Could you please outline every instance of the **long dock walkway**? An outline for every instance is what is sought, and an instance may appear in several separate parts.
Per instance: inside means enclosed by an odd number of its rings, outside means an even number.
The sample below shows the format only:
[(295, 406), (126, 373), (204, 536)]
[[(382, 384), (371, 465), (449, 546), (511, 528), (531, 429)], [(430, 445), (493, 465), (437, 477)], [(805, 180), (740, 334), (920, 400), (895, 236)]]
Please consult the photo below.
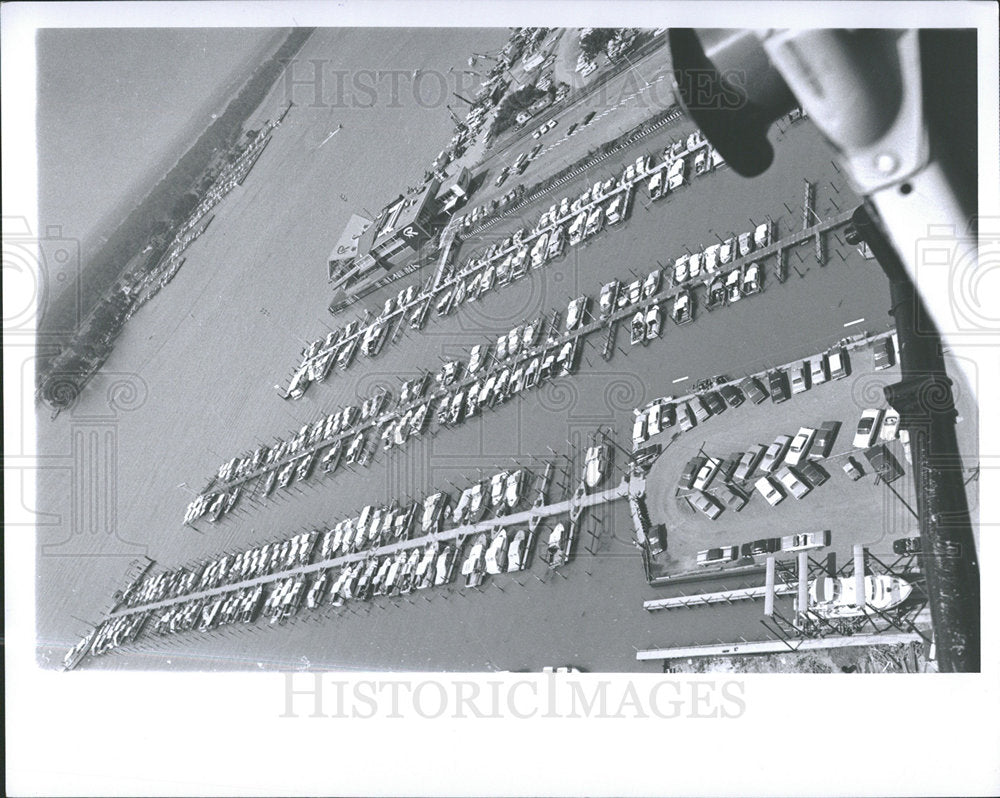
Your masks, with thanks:
[(858, 646), (902, 644), (924, 640), (917, 632), (909, 633), (884, 633), (868, 635), (834, 636), (818, 638), (809, 638), (786, 642), (782, 640), (756, 641), (733, 644), (726, 644), (641, 650), (637, 652), (636, 659), (640, 661), (663, 660), (717, 656), (732, 656), (791, 652)]
[(624, 479), (615, 487), (591, 494), (575, 495), (568, 499), (541, 506), (533, 506), (527, 510), (431, 533), (420, 537), (393, 543), (249, 579), (112, 612), (107, 615), (109, 620), (223, 594), (341, 566), (370, 558), (390, 555), (435, 543), (462, 541), (467, 537), (500, 528), (526, 525), (534, 520), (566, 515), (577, 517), (587, 508), (628, 497), (630, 491), (644, 491), (644, 479), (634, 475), (629, 479)]

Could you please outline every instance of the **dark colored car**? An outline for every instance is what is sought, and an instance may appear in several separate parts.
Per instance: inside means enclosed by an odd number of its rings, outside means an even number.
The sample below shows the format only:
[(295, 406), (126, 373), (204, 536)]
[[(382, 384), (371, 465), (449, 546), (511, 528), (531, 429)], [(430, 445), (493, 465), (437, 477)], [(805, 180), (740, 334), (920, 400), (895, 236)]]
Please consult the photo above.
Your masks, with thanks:
[(838, 421), (826, 421), (821, 424), (812, 445), (808, 456), (810, 460), (816, 460), (824, 458), (828, 456), (836, 439), (838, 433), (842, 423)]
[(735, 408), (742, 404), (746, 400), (743, 392), (731, 384), (722, 386), (719, 390), (719, 392), (729, 405)]
[(661, 406), (660, 419), (661, 430), (674, 425), (677, 419), (676, 414), (676, 406), (673, 404), (666, 404)]
[(768, 372), (768, 377), (771, 399), (773, 403), (780, 403), (786, 401), (790, 396), (790, 390), (787, 372), (779, 369)]
[(744, 557), (750, 557), (757, 555), (772, 553), (780, 549), (781, 542), (780, 538), (765, 538), (744, 544), (741, 548), (741, 555)]
[(888, 368), (894, 365), (895, 360), (894, 355), (894, 349), (891, 337), (887, 336), (877, 340), (873, 346), (874, 360), (874, 366), (876, 370), (880, 370)]
[(584, 117), (580, 124), (582, 126), (586, 126), (592, 121), (596, 114), (596, 111), (591, 111)]
[(922, 551), (921, 540), (918, 536), (911, 538), (901, 538), (893, 541), (893, 552), (898, 555), (909, 555), (918, 554)]
[(644, 446), (632, 454), (632, 461), (634, 468), (644, 473), (648, 470), (660, 455), (663, 449), (662, 444), (655, 443)]
[(865, 450), (864, 454), (866, 458), (876, 472), (882, 479), (885, 483), (890, 483), (902, 476), (903, 472), (898, 462), (883, 443)]
[(703, 423), (711, 417), (712, 411), (703, 395), (696, 395), (693, 402), (690, 403), (698, 423)]
[(719, 497), (725, 504), (728, 509), (738, 512), (748, 503), (748, 496), (741, 490), (729, 484), (725, 484), (718, 492)]
[(754, 404), (759, 404), (765, 401), (769, 397), (763, 386), (757, 378), (753, 377), (749, 377), (740, 382), (740, 388), (744, 394), (746, 394)]
[(695, 479), (704, 461), (703, 457), (693, 457), (686, 465), (679, 482), (680, 486), (684, 489), (691, 489)]
[(579, 125), (578, 122), (570, 125), (566, 132), (566, 137), (572, 136), (576, 131)]
[(529, 159), (534, 159), (538, 154), (541, 150), (544, 144), (539, 143), (534, 146), (531, 150), (528, 155)]
[(707, 404), (709, 409), (713, 415), (718, 415), (726, 410), (726, 404), (725, 402), (718, 392), (709, 392), (704, 394), (704, 399)]
[(667, 546), (667, 533), (665, 524), (660, 523), (651, 527), (647, 535), (650, 556), (656, 556), (666, 550)]
[(743, 452), (734, 452), (722, 460), (718, 470), (718, 474), (723, 480), (727, 482), (731, 480), (734, 473), (743, 456)]
[(821, 467), (812, 461), (806, 461), (799, 466), (799, 470), (802, 476), (814, 487), (821, 485), (829, 479), (829, 474)]

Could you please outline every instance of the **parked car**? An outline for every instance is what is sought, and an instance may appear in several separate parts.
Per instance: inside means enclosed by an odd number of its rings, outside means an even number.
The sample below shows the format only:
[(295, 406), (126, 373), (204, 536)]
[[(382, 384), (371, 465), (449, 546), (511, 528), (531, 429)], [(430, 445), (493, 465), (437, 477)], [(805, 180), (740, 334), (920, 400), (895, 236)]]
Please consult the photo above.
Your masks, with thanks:
[(850, 365), (847, 353), (842, 347), (837, 347), (829, 351), (827, 355), (828, 366), (831, 379), (842, 379), (846, 377), (850, 374)]
[(684, 432), (691, 430), (696, 424), (694, 415), (689, 402), (684, 402), (680, 409), (679, 427), (681, 431)]
[(794, 395), (808, 390), (810, 386), (810, 364), (808, 360), (791, 367), (791, 373), (792, 377), (791, 382), (792, 394)]
[(756, 555), (762, 555), (777, 552), (780, 548), (781, 538), (765, 538), (746, 543), (741, 548), (741, 553), (743, 557), (752, 557)]
[(820, 426), (809, 453), (809, 460), (816, 460), (824, 458), (829, 455), (842, 423), (838, 421), (825, 421)]
[(810, 460), (801, 465), (799, 469), (803, 477), (814, 487), (821, 485), (829, 479), (829, 474), (820, 466), (816, 463)]
[(774, 404), (786, 401), (791, 395), (789, 387), (787, 374), (782, 370), (776, 369), (767, 373), (771, 399)]
[(853, 440), (853, 447), (862, 449), (870, 447), (877, 437), (884, 412), (881, 408), (871, 408), (864, 410), (857, 426), (856, 433)]
[(769, 476), (765, 475), (756, 480), (754, 484), (755, 489), (761, 494), (771, 507), (778, 505), (784, 499), (784, 495), (778, 487), (777, 483)]
[(802, 427), (798, 431), (792, 442), (784, 459), (784, 461), (787, 465), (794, 466), (798, 465), (802, 459), (806, 457), (816, 435), (816, 430), (812, 428)]
[(824, 383), (829, 379), (829, 375), (827, 361), (825, 355), (821, 355), (811, 361), (810, 370), (811, 381), (813, 385), (819, 385)]
[(909, 538), (900, 538), (893, 541), (892, 548), (894, 553), (898, 555), (912, 555), (922, 553), (921, 537), (911, 537)]
[(642, 412), (637, 412), (634, 419), (632, 438), (634, 448), (639, 448), (648, 438), (648, 433), (646, 421), (646, 414)]
[(863, 474), (858, 464), (853, 457), (849, 457), (847, 461), (843, 466), (844, 472), (854, 481), (860, 480)]
[(723, 564), (735, 561), (740, 558), (739, 549), (737, 546), (726, 546), (713, 548), (697, 552), (697, 566), (709, 566), (719, 564)]
[(768, 394), (758, 379), (754, 377), (749, 377), (740, 382), (739, 386), (743, 393), (747, 395), (754, 404), (759, 404), (767, 400)]
[(710, 391), (703, 394), (704, 400), (712, 414), (713, 415), (718, 415), (724, 412), (727, 406), (725, 401), (722, 398), (718, 392)]
[(696, 492), (692, 494), (690, 499), (694, 507), (702, 512), (711, 520), (716, 520), (723, 510), (722, 506), (714, 497), (709, 494), (701, 492)]
[(899, 413), (894, 409), (890, 408), (885, 412), (879, 432), (879, 438), (884, 441), (889, 442), (893, 440), (897, 437), (899, 430)]
[(682, 489), (688, 490), (692, 488), (695, 480), (704, 462), (705, 458), (697, 456), (688, 461), (682, 473), (679, 484)]
[(729, 484), (724, 484), (718, 491), (718, 495), (729, 509), (738, 512), (747, 504), (749, 497), (741, 490)]
[(781, 539), (781, 551), (786, 552), (793, 552), (806, 551), (829, 546), (831, 542), (831, 532), (828, 530), (800, 533), (784, 536)]
[(734, 477), (736, 481), (745, 481), (751, 478), (766, 450), (763, 445), (756, 444), (743, 454), (736, 469)]
[(732, 407), (737, 407), (743, 403), (745, 399), (744, 394), (736, 387), (730, 384), (719, 387), (719, 392), (728, 404)]
[(779, 465), (783, 459), (791, 443), (792, 439), (789, 435), (779, 435), (767, 449), (760, 464), (761, 469), (767, 473), (772, 473)]
[(697, 395), (691, 404), (693, 408), (696, 417), (699, 423), (703, 423), (711, 417), (712, 413), (707, 403), (702, 395)]
[(891, 483), (900, 477), (903, 473), (902, 469), (895, 457), (891, 454), (884, 443), (865, 450), (865, 457), (885, 483)]
[(797, 499), (801, 499), (811, 491), (811, 487), (798, 478), (798, 477), (788, 466), (783, 466), (774, 474), (784, 487)]
[(874, 363), (875, 370), (882, 370), (891, 367), (895, 362), (895, 354), (891, 338), (888, 336), (877, 339), (873, 345)]
[(717, 458), (709, 457), (701, 467), (698, 472), (694, 481), (693, 486), (694, 490), (702, 491), (706, 490), (718, 473), (721, 461)]

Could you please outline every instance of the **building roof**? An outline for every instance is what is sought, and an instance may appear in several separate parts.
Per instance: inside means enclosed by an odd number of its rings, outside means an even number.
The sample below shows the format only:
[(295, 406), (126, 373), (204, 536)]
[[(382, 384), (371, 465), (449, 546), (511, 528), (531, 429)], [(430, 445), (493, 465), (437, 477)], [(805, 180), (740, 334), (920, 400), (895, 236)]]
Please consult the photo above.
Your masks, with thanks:
[(387, 206), (380, 215), (371, 229), (375, 230), (373, 244), (377, 245), (390, 238), (392, 234), (416, 222), (428, 205), (436, 198), (440, 182), (437, 178), (433, 178), (425, 184), (420, 192), (406, 197), (402, 195)]
[(372, 226), (372, 220), (357, 214), (353, 214), (344, 229), (340, 237), (329, 254), (329, 261), (345, 260), (356, 256), (359, 249), (359, 244), (365, 233)]

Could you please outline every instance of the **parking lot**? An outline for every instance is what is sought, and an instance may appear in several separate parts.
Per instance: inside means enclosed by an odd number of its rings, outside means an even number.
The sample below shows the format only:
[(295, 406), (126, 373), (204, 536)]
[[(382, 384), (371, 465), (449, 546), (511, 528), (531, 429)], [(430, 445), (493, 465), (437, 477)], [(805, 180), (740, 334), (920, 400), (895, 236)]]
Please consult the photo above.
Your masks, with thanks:
[[(868, 347), (852, 351), (852, 372), (849, 377), (817, 385), (777, 406), (768, 400), (757, 406), (748, 401), (681, 434), (671, 428), (651, 439), (665, 446), (665, 451), (653, 467), (646, 485), (652, 522), (667, 524), (669, 544), (668, 573), (696, 570), (696, 552), (710, 548), (743, 544), (755, 540), (812, 531), (831, 530), (831, 548), (840, 560), (850, 557), (853, 544), (865, 544), (876, 556), (891, 556), (892, 539), (917, 534), (916, 506), (912, 478), (899, 478), (890, 486), (878, 481), (862, 450), (853, 448), (852, 439), (863, 408), (886, 406), (881, 387), (899, 378), (897, 367), (873, 372), (871, 352)], [(757, 444), (768, 446), (778, 435), (794, 436), (800, 427), (818, 428), (825, 420), (842, 422), (828, 457), (817, 462), (830, 478), (798, 500), (779, 484), (783, 500), (771, 507), (753, 485), (762, 474), (759, 465), (749, 480), (741, 483), (749, 499), (741, 510), (727, 508), (713, 521), (683, 498), (693, 493), (678, 486), (686, 464), (698, 455), (723, 459)], [(910, 469), (899, 439), (886, 443), (905, 473)], [(857, 482), (844, 472), (843, 466), (852, 455), (863, 475)], [(716, 477), (707, 491), (721, 500), (722, 477)]]

